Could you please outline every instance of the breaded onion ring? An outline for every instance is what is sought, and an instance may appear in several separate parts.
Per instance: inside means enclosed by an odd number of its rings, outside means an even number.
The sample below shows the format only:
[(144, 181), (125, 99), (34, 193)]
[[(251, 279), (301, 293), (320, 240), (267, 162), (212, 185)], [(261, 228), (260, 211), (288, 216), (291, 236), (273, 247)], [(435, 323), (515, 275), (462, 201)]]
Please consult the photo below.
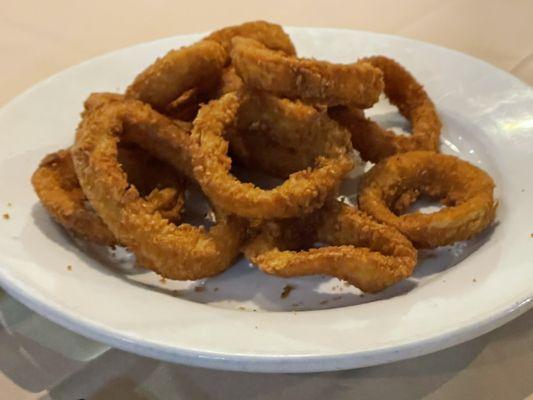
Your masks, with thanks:
[[(273, 275), (287, 277), (310, 275), (330, 275), (344, 280), (366, 292), (378, 292), (410, 276), (417, 262), (417, 252), (409, 241), (394, 228), (378, 223), (364, 213), (346, 204), (336, 202), (309, 217), (298, 220), (270, 221), (265, 223), (260, 232), (245, 248), (245, 255), (264, 272)], [(326, 247), (299, 250), (311, 247), (314, 242), (322, 242)]]
[(188, 224), (174, 225), (147, 207), (147, 202), (141, 197), (135, 187), (129, 184), (126, 175), (117, 160), (117, 143), (126, 130), (133, 127), (140, 135), (149, 136), (155, 132), (162, 131), (169, 133), (175, 132), (177, 141), (173, 144), (183, 153), (188, 153), (190, 149), (189, 136), (182, 136), (175, 124), (170, 120), (154, 111), (147, 105), (133, 99), (121, 102), (114, 102), (87, 114), (78, 129), (77, 140), (71, 151), (77, 176), (81, 186), (91, 204), (113, 234), (136, 255), (139, 263), (170, 279), (191, 280), (203, 278), (217, 274), (228, 268), (238, 254), (245, 233), (246, 225), (244, 221), (234, 217), (219, 216), (217, 223), (207, 232), (202, 228), (195, 227)]
[[(52, 217), (69, 232), (73, 235), (98, 244), (107, 245), (114, 245), (118, 244), (117, 240), (97, 214), (89, 205), (86, 197), (81, 188), (73, 167), (72, 159), (69, 150), (60, 150), (45, 157), (32, 177), (32, 183), (39, 198)], [(169, 167), (139, 150), (120, 148), (118, 157), (129, 179), (146, 199), (149, 208), (160, 213), (162, 217), (175, 222), (179, 220), (184, 202), (184, 184)]]
[(261, 43), (268, 48), (281, 51), (288, 55), (296, 55), (296, 50), (289, 36), (285, 33), (280, 25), (271, 23), (264, 21), (253, 21), (239, 25), (226, 27), (212, 33), (205, 38), (207, 40), (212, 40), (220, 43), (225, 49), (229, 53), (232, 47), (232, 39), (237, 36), (253, 39)]
[[(470, 163), (452, 156), (426, 151), (416, 151), (396, 155), (381, 161), (364, 175), (360, 184), (358, 201), (361, 208), (379, 221), (395, 227), (409, 238), (418, 248), (433, 248), (468, 239), (481, 232), (494, 220), (497, 204), (493, 197), (494, 182), (490, 176)], [(447, 207), (430, 214), (416, 213), (397, 215), (404, 211), (418, 198), (421, 193), (433, 198), (440, 199)]]
[(234, 67), (230, 65), (223, 70), (219, 86), (213, 95), (213, 99), (219, 98), (225, 94), (242, 90), (244, 86), (244, 84), (242, 80), (237, 74)]
[(242, 183), (230, 173), (232, 161), (227, 155), (228, 145), (225, 135), (234, 125), (242, 105), (247, 101), (248, 93), (228, 93), (219, 99), (212, 101), (201, 109), (193, 124), (192, 138), (193, 144), (192, 159), (194, 175), (205, 193), (214, 204), (226, 212), (253, 219), (289, 218), (310, 212), (322, 206), (327, 196), (336, 189), (342, 178), (354, 166), (350, 156), (351, 146), (348, 133), (323, 113), (316, 112), (317, 126), (327, 130), (333, 144), (328, 150), (328, 153), (317, 157), (314, 169), (303, 170), (293, 174), (281, 185), (271, 190), (263, 190), (250, 183)]
[(316, 159), (321, 155), (330, 154), (333, 146), (349, 148), (343, 135), (331, 135), (327, 125), (332, 123), (313, 107), (300, 102), (286, 99), (281, 99), (265, 93), (254, 93), (241, 105), (238, 115), (235, 128), (229, 138), (231, 151), (243, 164), (250, 168), (256, 168), (268, 174), (285, 179), (291, 174), (313, 166)]
[(232, 40), (233, 46), (231, 53), (232, 62), (238, 74), (249, 87), (268, 92), (283, 97), (300, 99), (307, 102), (323, 104), (331, 106), (348, 104), (360, 108), (366, 108), (372, 106), (378, 99), (383, 87), (382, 74), (380, 70), (365, 62), (359, 62), (351, 64), (335, 64), (327, 62), (308, 59), (301, 59), (271, 50), (260, 43), (251, 39), (237, 37)]
[[(144, 108), (136, 107), (140, 111), (144, 111), (143, 118), (148, 119), (153, 117), (154, 121), (153, 125), (147, 124), (129, 124), (126, 120), (123, 126), (124, 130), (121, 137), (121, 141), (128, 143), (134, 143), (154, 157), (167, 163), (172, 166), (181, 174), (192, 179), (192, 170), (190, 156), (190, 150), (186, 144), (190, 142), (190, 137), (191, 123), (178, 120), (171, 120), (155, 112), (149, 108)], [(102, 92), (91, 94), (84, 103), (85, 110), (81, 117), (86, 117), (88, 113), (108, 104), (125, 100), (125, 96), (112, 93)], [(139, 102), (130, 102), (127, 104), (133, 104), (138, 106)]]
[(408, 71), (397, 62), (384, 56), (376, 56), (360, 60), (369, 63), (383, 72), (385, 85), (384, 92), (390, 101), (411, 124), (412, 128), (411, 135), (397, 135), (392, 131), (386, 130), (370, 119), (366, 118), (362, 110), (351, 107), (337, 107), (330, 110), (330, 116), (350, 130), (354, 147), (358, 150), (364, 160), (375, 162), (394, 154), (417, 150), (423, 150), (438, 151), (440, 133), (442, 124), (438, 116), (434, 105), (424, 89)]
[(138, 99), (149, 104), (157, 110), (164, 111), (169, 104), (178, 98), (186, 91), (195, 87), (199, 87), (206, 91), (210, 88), (216, 87), (227, 59), (227, 53), (221, 45), (213, 41), (204, 40), (190, 46), (170, 51), (164, 56), (156, 61), (136, 77), (134, 81), (126, 90), (126, 97)]

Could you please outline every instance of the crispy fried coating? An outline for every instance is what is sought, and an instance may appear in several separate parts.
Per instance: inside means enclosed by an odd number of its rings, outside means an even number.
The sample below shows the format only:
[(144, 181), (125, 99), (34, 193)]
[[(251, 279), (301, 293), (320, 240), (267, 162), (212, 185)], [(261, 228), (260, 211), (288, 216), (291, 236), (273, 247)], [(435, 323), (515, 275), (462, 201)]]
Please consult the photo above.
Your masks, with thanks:
[[(260, 229), (260, 233), (244, 248), (245, 255), (263, 271), (269, 274), (284, 277), (311, 275), (330, 275), (344, 280), (366, 292), (378, 292), (410, 276), (416, 264), (417, 252), (409, 241), (395, 229), (377, 222), (363, 212), (340, 202), (334, 202), (315, 214), (298, 220), (268, 221)], [(314, 242), (320, 242), (325, 246), (318, 248), (311, 248)]]
[[(185, 280), (200, 279), (220, 273), (230, 266), (239, 252), (246, 229), (246, 222), (237, 218), (218, 215), (217, 223), (206, 232), (203, 228), (195, 227), (188, 224), (174, 225), (157, 213), (151, 210), (136, 188), (130, 184), (117, 159), (117, 143), (128, 128), (135, 127), (137, 132), (152, 133), (165, 130), (169, 135), (179, 129), (172, 121), (154, 111), (151, 107), (136, 100), (128, 100), (121, 102), (113, 102), (86, 115), (79, 127), (76, 142), (71, 150), (77, 175), (82, 189), (98, 214), (118, 240), (126, 245), (136, 256), (140, 263), (167, 278)], [(181, 136), (178, 131), (174, 145), (182, 154), (190, 151), (189, 136)]]
[(268, 49), (260, 43), (251, 39), (236, 37), (232, 42), (231, 58), (237, 73), (249, 87), (268, 92), (283, 97), (332, 106), (337, 105), (350, 105), (361, 108), (368, 108), (378, 101), (379, 96), (383, 89), (383, 78), (380, 70), (365, 62), (358, 62), (351, 64), (334, 64), (329, 62), (298, 58)]
[[(347, 147), (331, 146), (330, 153), (319, 156), (313, 169), (308, 169), (291, 174), (280, 186), (270, 190), (263, 190), (250, 183), (242, 183), (230, 173), (232, 161), (227, 155), (229, 144), (225, 136), (235, 123), (242, 105), (246, 100), (248, 93), (228, 93), (219, 99), (211, 102), (202, 108), (193, 124), (192, 139), (193, 145), (192, 154), (193, 172), (202, 189), (214, 204), (226, 212), (253, 219), (288, 218), (308, 213), (322, 206), (328, 195), (336, 189), (342, 178), (354, 166)], [(317, 113), (316, 118), (321, 119), (321, 126), (329, 131), (329, 135), (344, 137), (345, 143), (349, 143), (349, 134), (325, 115)]]
[(362, 158), (367, 161), (377, 162), (382, 159), (397, 153), (418, 150), (438, 151), (440, 134), (442, 125), (434, 105), (425, 90), (407, 70), (396, 61), (383, 56), (376, 56), (362, 59), (382, 71), (385, 84), (384, 92), (390, 101), (411, 124), (411, 136), (397, 135), (392, 131), (386, 130), (370, 119), (366, 118), (363, 111), (353, 107), (336, 107), (330, 110), (330, 116), (350, 130), (354, 147), (360, 152)]
[[(142, 124), (129, 124), (128, 120), (124, 121), (121, 141), (125, 143), (133, 143), (149, 153), (154, 157), (165, 162), (174, 167), (176, 171), (188, 178), (192, 180), (191, 154), (187, 144), (190, 144), (190, 137), (191, 124), (185, 121), (170, 119), (158, 113), (153, 111), (150, 107), (138, 108), (139, 102), (128, 100), (128, 104), (132, 104), (136, 106), (137, 111), (143, 112), (142, 117), (149, 121), (150, 118), (150, 123)], [(111, 103), (124, 101), (126, 97), (112, 93), (101, 92), (91, 94), (84, 103), (85, 111), (81, 116), (85, 118), (88, 113)]]
[(137, 99), (147, 103), (157, 110), (163, 111), (175, 100), (188, 90), (197, 87), (206, 92), (211, 88), (215, 88), (220, 78), (222, 70), (228, 59), (227, 53), (221, 45), (213, 41), (205, 40), (177, 50), (171, 50), (164, 56), (158, 59), (135, 78), (134, 82), (126, 89), (126, 97)]
[(226, 27), (218, 30), (209, 35), (204, 39), (216, 41), (221, 44), (229, 54), (232, 47), (232, 39), (237, 36), (253, 39), (261, 43), (265, 46), (271, 49), (281, 51), (288, 55), (296, 55), (296, 50), (289, 36), (285, 33), (280, 25), (271, 23), (264, 21), (252, 21), (239, 25)]
[[(115, 237), (90, 205), (79, 184), (73, 165), (70, 151), (66, 149), (47, 155), (42, 161), (32, 177), (32, 183), (36, 192), (42, 203), (54, 219), (73, 235), (98, 244), (107, 245), (114, 245), (119, 244)], [(119, 161), (123, 166), (129, 179), (147, 199), (147, 206), (154, 211), (158, 211), (163, 217), (175, 222), (179, 220), (184, 202), (184, 183), (170, 167), (150, 157), (144, 152), (135, 149), (121, 148), (118, 154)]]
[[(380, 162), (367, 172), (360, 183), (358, 201), (361, 208), (378, 220), (394, 227), (407, 236), (418, 248), (432, 248), (451, 244), (455, 242), (468, 239), (481, 232), (494, 220), (497, 206), (493, 196), (494, 183), (491, 177), (482, 170), (467, 162), (452, 156), (426, 151), (415, 151), (395, 155)], [(446, 207), (434, 213), (426, 214), (418, 212), (401, 215), (394, 214), (393, 208), (398, 214), (405, 211), (421, 194), (440, 200)]]
[(338, 131), (338, 127), (333, 127), (332, 121), (322, 112), (301, 102), (283, 99), (264, 93), (252, 93), (242, 104), (239, 111), (234, 131), (229, 135), (230, 149), (240, 161), (250, 168), (257, 169), (268, 174), (285, 179), (291, 174), (314, 166), (316, 160), (319, 156), (336, 152), (340, 152), (344, 149), (351, 152), (351, 147), (346, 135), (340, 134), (331, 134), (332, 131)]

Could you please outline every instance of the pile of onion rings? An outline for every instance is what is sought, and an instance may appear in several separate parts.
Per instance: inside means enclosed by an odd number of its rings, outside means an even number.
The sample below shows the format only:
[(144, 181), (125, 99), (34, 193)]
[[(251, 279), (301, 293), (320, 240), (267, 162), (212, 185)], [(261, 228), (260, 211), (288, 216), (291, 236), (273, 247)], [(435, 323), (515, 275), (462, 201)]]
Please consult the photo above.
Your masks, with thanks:
[[(484, 171), (458, 158), (438, 153), (441, 124), (435, 107), (422, 85), (399, 63), (384, 56), (373, 56), (345, 64), (299, 58), (290, 38), (281, 27), (261, 20), (219, 29), (192, 45), (171, 50), (142, 71), (123, 93), (94, 93), (87, 99), (71, 147), (46, 155), (31, 178), (35, 191), (49, 214), (72, 235), (104, 246), (124, 245), (135, 255), (138, 263), (169, 279), (192, 280), (214, 276), (232, 266), (241, 253), (265, 273), (285, 277), (309, 275), (329, 275), (345, 281), (366, 292), (378, 292), (410, 276), (417, 265), (417, 248), (433, 248), (472, 238), (489, 226), (495, 219), (497, 204), (493, 196), (494, 182)], [(365, 116), (365, 110), (373, 106), (383, 93), (411, 124), (412, 134), (400, 137)], [(189, 188), (199, 187), (210, 203), (217, 220), (209, 229), (184, 222), (182, 216)], [(376, 163), (360, 180), (358, 207), (340, 201), (340, 187), (347, 175), (360, 164), (360, 159)], [(421, 195), (442, 201), (444, 208), (434, 214), (405, 213)], [(276, 187), (264, 188), (238, 177), (238, 169), (264, 174), (279, 180)]]

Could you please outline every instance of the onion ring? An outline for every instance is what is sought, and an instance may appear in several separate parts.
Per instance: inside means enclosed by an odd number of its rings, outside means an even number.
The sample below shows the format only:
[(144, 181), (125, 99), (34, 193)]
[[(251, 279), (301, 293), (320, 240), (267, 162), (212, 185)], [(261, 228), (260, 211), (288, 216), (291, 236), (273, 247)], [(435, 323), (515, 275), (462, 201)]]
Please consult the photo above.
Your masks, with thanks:
[(298, 101), (294, 102), (287, 99), (282, 99), (263, 93), (254, 93), (240, 106), (235, 128), (229, 138), (231, 152), (247, 167), (256, 168), (268, 174), (285, 179), (292, 173), (314, 166), (315, 160), (321, 155), (331, 153), (331, 147), (351, 149), (346, 135), (331, 135), (327, 125), (332, 122), (313, 107)]
[[(363, 176), (360, 184), (358, 201), (361, 208), (378, 220), (396, 228), (410, 239), (418, 248), (431, 248), (451, 244), (457, 241), (469, 239), (483, 230), (494, 220), (497, 206), (493, 196), (494, 183), (491, 177), (483, 171), (467, 162), (452, 156), (426, 151), (416, 151), (396, 155), (381, 161)], [(402, 212), (417, 199), (421, 193), (440, 200), (448, 206), (432, 214), (412, 213), (398, 216), (392, 211), (391, 207), (398, 213)]]
[[(245, 256), (267, 274), (285, 277), (312, 275), (330, 275), (344, 280), (366, 292), (378, 292), (410, 276), (417, 262), (417, 252), (409, 241), (394, 228), (378, 223), (361, 211), (340, 202), (336, 202), (309, 217), (298, 220), (270, 221), (265, 223), (260, 232), (245, 248)], [(296, 250), (311, 246), (316, 241), (326, 244), (325, 248), (313, 248), (303, 251)]]
[[(242, 183), (230, 173), (232, 160), (227, 156), (228, 143), (224, 136), (234, 125), (241, 107), (247, 101), (248, 93), (228, 93), (219, 99), (212, 101), (202, 108), (193, 124), (192, 138), (193, 144), (192, 154), (193, 172), (202, 189), (214, 204), (226, 212), (253, 219), (289, 218), (310, 212), (322, 206), (327, 196), (336, 189), (343, 176), (351, 170), (353, 163), (347, 147), (331, 146), (328, 153), (317, 158), (315, 168), (301, 171), (293, 174), (281, 185), (271, 190), (263, 190), (250, 183)], [(345, 142), (351, 147), (348, 133), (327, 117), (325, 113), (321, 114), (317, 112), (315, 117), (320, 120), (319, 126), (327, 130), (332, 137), (345, 138)]]
[(204, 40), (190, 46), (170, 51), (164, 56), (158, 59), (135, 78), (134, 82), (126, 89), (126, 97), (140, 100), (149, 104), (157, 110), (164, 111), (169, 104), (178, 98), (186, 91), (199, 86), (204, 91), (216, 87), (227, 59), (227, 54), (222, 46), (213, 41)]
[[(117, 238), (133, 252), (141, 264), (170, 279), (191, 280), (203, 278), (220, 273), (229, 267), (239, 252), (246, 228), (246, 222), (237, 218), (220, 215), (216, 224), (206, 233), (204, 229), (185, 224), (176, 226), (150, 210), (135, 188), (128, 183), (126, 176), (117, 160), (117, 142), (129, 125), (145, 132), (155, 132), (161, 130), (169, 132), (178, 129), (170, 120), (154, 111), (147, 105), (137, 101), (128, 101), (111, 103), (88, 114), (78, 128), (77, 140), (72, 149), (74, 165), (81, 186), (95, 210)], [(189, 136), (178, 136), (181, 140), (175, 144), (184, 154), (190, 150)]]
[(264, 21), (253, 21), (239, 25), (226, 27), (216, 31), (207, 36), (204, 40), (211, 40), (220, 43), (225, 49), (229, 53), (232, 47), (232, 39), (237, 36), (253, 39), (261, 43), (271, 49), (281, 51), (288, 55), (296, 55), (296, 50), (291, 40), (280, 25), (271, 23)]
[[(70, 151), (66, 149), (47, 155), (42, 161), (32, 177), (32, 183), (38, 196), (50, 215), (72, 235), (99, 244), (112, 246), (119, 244), (114, 236), (97, 214), (89, 205), (87, 199), (80, 186), (75, 173)], [(175, 222), (179, 220), (184, 202), (184, 190), (183, 183), (170, 168), (139, 150), (124, 148), (120, 148), (118, 157), (130, 180), (139, 190), (146, 199), (149, 208), (160, 213), (162, 217)]]
[(301, 59), (271, 50), (260, 43), (251, 39), (237, 37), (232, 40), (233, 46), (231, 53), (232, 62), (238, 74), (249, 87), (268, 92), (279, 96), (332, 106), (342, 104), (348, 104), (361, 108), (368, 108), (378, 101), (379, 95), (383, 89), (383, 83), (382, 74), (380, 70), (365, 62), (359, 62), (351, 64), (335, 64), (327, 62), (308, 59)]
[[(139, 120), (145, 119), (147, 120), (152, 119), (151, 123), (143, 124), (129, 124), (127, 119), (123, 126), (124, 130), (122, 134), (121, 141), (125, 143), (134, 143), (154, 157), (167, 163), (175, 168), (177, 172), (188, 178), (193, 180), (191, 161), (190, 148), (188, 148), (191, 126), (188, 122), (177, 120), (172, 120), (154, 111), (149, 107), (139, 107), (140, 102), (136, 102), (130, 99), (127, 104), (133, 104), (138, 111), (143, 113)], [(82, 115), (83, 119), (91, 112), (103, 106), (118, 102), (124, 102), (125, 97), (114, 93), (100, 92), (102, 93), (92, 93), (84, 103), (85, 111)]]
[(391, 103), (397, 107), (402, 115), (411, 123), (412, 131), (411, 136), (397, 135), (393, 132), (380, 127), (377, 123), (365, 117), (363, 111), (352, 107), (337, 107), (330, 110), (330, 116), (351, 131), (353, 146), (361, 153), (363, 160), (375, 162), (394, 154), (417, 150), (423, 150), (438, 151), (440, 133), (442, 125), (434, 105), (424, 89), (408, 71), (394, 60), (381, 56), (375, 56), (360, 60), (368, 63), (381, 70), (383, 74), (385, 85), (384, 91)]

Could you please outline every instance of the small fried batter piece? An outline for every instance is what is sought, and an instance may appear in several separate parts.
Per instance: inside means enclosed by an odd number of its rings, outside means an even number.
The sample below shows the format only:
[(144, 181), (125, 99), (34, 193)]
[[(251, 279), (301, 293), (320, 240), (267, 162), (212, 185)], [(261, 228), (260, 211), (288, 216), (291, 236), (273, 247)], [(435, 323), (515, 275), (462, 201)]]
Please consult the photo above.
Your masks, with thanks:
[[(483, 231), (494, 220), (497, 206), (493, 196), (494, 182), (488, 174), (468, 162), (452, 156), (426, 151), (414, 151), (395, 155), (383, 160), (377, 164), (363, 176), (359, 188), (358, 200), (360, 208), (381, 222), (394, 227), (404, 234), (419, 248), (433, 248), (468, 239)], [(421, 193), (433, 198), (441, 200), (446, 207), (434, 213), (426, 214), (418, 212), (401, 215), (397, 215), (413, 204)]]
[(368, 108), (378, 101), (379, 96), (383, 89), (383, 78), (380, 70), (365, 62), (358, 62), (351, 64), (334, 64), (330, 62), (299, 58), (269, 49), (255, 40), (239, 37), (235, 37), (232, 42), (231, 58), (237, 73), (249, 87), (259, 90), (265, 91), (278, 96), (331, 106), (340, 105), (350, 105), (361, 108)]
[[(417, 252), (407, 238), (395, 229), (377, 222), (363, 212), (340, 202), (333, 202), (322, 210), (302, 219), (277, 221), (268, 221), (261, 227), (259, 233), (244, 249), (246, 257), (266, 273), (277, 276), (290, 277), (309, 275), (330, 275), (346, 281), (364, 291), (373, 293), (378, 292), (410, 276), (417, 262)], [(323, 247), (311, 248), (315, 242), (324, 243)]]

